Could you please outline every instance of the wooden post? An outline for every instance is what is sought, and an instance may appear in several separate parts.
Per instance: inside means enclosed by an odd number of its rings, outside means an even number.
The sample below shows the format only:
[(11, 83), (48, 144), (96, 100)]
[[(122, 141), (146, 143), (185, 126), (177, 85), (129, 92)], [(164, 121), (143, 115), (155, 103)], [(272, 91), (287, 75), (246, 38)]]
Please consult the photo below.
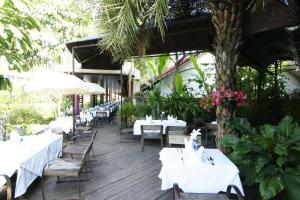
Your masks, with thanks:
[[(75, 100), (75, 96), (73, 93), (73, 114), (72, 112), (73, 120), (73, 124), (72, 133), (75, 134), (75, 104), (74, 106)], [(74, 77), (75, 65), (75, 61), (74, 54), (75, 56), (74, 48), (72, 48), (72, 74)]]

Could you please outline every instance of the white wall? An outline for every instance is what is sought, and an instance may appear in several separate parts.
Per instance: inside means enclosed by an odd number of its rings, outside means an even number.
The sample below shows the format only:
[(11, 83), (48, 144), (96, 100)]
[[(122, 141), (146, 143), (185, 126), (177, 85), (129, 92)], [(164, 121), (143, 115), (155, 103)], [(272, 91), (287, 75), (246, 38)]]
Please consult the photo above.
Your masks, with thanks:
[[(190, 62), (192, 61), (187, 61), (187, 62), (180, 66), (179, 71), (181, 74), (185, 85), (190, 88), (194, 88), (191, 90), (193, 90), (192, 94), (196, 97), (201, 97), (204, 93), (204, 91), (199, 89), (199, 84), (193, 81), (191, 82), (190, 80), (198, 77), (198, 72), (194, 69), (194, 65)], [(197, 56), (198, 63), (202, 69), (207, 75), (207, 82), (212, 85), (215, 81), (215, 70), (214, 66), (215, 64), (215, 60), (214, 56), (210, 53), (203, 53)], [(172, 72), (171, 74), (161, 79), (161, 94), (163, 95), (167, 95), (171, 93), (172, 93), (173, 88), (173, 84), (175, 72)], [(195, 95), (199, 93), (201, 94), (199, 95)]]
[(299, 91), (300, 87), (300, 83), (299, 80), (289, 73), (288, 72), (284, 72), (286, 73), (283, 73), (286, 79), (285, 80), (286, 83), (285, 84), (286, 89), (287, 93), (291, 94), (293, 91), (298, 89)]

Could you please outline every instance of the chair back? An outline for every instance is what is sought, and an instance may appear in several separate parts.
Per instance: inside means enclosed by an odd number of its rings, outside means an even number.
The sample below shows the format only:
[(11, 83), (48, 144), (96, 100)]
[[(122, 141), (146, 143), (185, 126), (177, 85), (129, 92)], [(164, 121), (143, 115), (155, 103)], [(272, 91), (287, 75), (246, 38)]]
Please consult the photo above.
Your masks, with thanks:
[(80, 171), (84, 166), (84, 165), (89, 157), (90, 152), (94, 141), (91, 141), (88, 146), (84, 152), (83, 156), (82, 154), (81, 164)]
[(103, 112), (99, 111), (97, 112), (96, 113), (96, 117), (102, 117), (100, 118), (107, 117), (107, 112)]
[(6, 191), (7, 195), (7, 200), (12, 200), (12, 186), (11, 181), (9, 176), (5, 174), (0, 174), (0, 176), (3, 176), (5, 178), (7, 187)]
[(185, 135), (187, 132), (188, 127), (186, 126), (167, 126), (166, 130), (166, 134), (169, 135), (169, 134), (176, 135)]
[(218, 128), (217, 124), (205, 123), (206, 128), (213, 130), (217, 130)]
[(160, 135), (163, 133), (163, 125), (141, 125), (141, 134), (144, 135), (145, 131), (159, 131)]
[(91, 141), (94, 141), (97, 134), (97, 130), (94, 130), (92, 134)]

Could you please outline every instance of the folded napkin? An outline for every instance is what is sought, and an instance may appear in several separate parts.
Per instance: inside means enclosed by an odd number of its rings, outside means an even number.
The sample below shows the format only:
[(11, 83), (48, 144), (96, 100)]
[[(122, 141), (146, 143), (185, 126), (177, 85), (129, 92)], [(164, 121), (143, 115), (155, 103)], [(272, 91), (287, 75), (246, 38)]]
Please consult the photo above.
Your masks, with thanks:
[(152, 121), (152, 116), (150, 115), (151, 116), (146, 115), (146, 121), (147, 123), (151, 123)]
[(191, 142), (187, 141), (185, 137), (184, 141), (185, 139), (185, 148), (184, 155), (186, 162), (192, 165), (195, 164), (201, 164), (203, 161), (202, 156), (204, 151), (204, 147), (202, 145), (196, 152), (192, 147), (192, 146)]
[(168, 115), (168, 121), (172, 123), (176, 123), (177, 121), (177, 117), (173, 117), (173, 115), (169, 116), (171, 115)]

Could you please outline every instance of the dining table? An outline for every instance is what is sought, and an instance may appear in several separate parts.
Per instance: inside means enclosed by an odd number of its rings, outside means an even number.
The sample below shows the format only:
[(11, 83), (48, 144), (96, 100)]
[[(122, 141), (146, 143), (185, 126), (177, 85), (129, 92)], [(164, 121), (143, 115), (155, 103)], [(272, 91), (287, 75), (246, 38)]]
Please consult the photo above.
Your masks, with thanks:
[[(18, 139), (10, 140), (0, 143), (0, 174), (5, 174), (11, 177), (15, 173), (17, 174), (16, 183), (14, 194), (15, 198), (20, 196), (24, 194), (29, 186), (38, 176), (42, 176), (43, 169), (47, 163), (57, 158), (61, 153), (63, 141), (62, 135), (55, 134), (48, 131), (43, 134), (28, 136), (20, 136)], [(0, 186), (2, 186), (6, 183), (4, 177), (0, 177)]]
[(73, 118), (71, 117), (65, 116), (63, 117), (59, 117), (49, 123), (48, 128), (56, 132), (62, 133), (65, 132), (67, 134), (71, 133), (73, 126)]
[(218, 149), (205, 149), (199, 159), (195, 160), (190, 160), (187, 154), (187, 150), (184, 148), (163, 148), (159, 154), (162, 167), (158, 177), (161, 179), (161, 189), (164, 190), (171, 189), (176, 182), (184, 192), (191, 193), (213, 193), (226, 192), (227, 186), (233, 184), (237, 186), (240, 190), (244, 197), (244, 192), (241, 181), (239, 175), (239, 170), (232, 161), (228, 158)]
[(186, 126), (187, 123), (185, 121), (181, 120), (136, 120), (134, 124), (133, 131), (133, 135), (141, 135), (141, 125), (163, 125), (163, 134), (166, 134), (166, 130), (167, 126)]

